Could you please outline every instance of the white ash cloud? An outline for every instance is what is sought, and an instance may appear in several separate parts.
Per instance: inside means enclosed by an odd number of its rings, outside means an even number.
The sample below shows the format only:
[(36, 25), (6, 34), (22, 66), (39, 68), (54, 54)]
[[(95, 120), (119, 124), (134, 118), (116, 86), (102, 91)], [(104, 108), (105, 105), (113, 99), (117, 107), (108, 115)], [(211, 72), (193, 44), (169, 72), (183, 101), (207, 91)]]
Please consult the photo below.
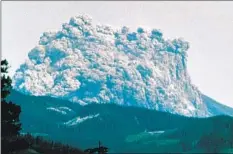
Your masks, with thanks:
[(41, 37), (38, 45), (29, 52), (28, 56), (29, 60), (22, 64), (15, 74), (13, 81), (13, 85), (15, 89), (24, 93), (32, 95), (57, 97), (79, 103), (83, 105), (94, 103), (115, 103), (123, 105), (130, 105), (143, 107), (191, 116), (204, 116), (208, 115), (207, 109), (201, 98), (201, 94), (196, 87), (191, 84), (190, 78), (187, 72), (187, 51), (190, 44), (182, 39), (165, 40), (161, 31), (156, 29), (149, 30), (139, 27), (135, 32), (126, 27), (115, 29), (108, 25), (93, 25), (90, 17), (86, 15), (80, 15), (71, 18), (69, 22), (62, 25), (62, 30), (55, 32), (45, 32)]

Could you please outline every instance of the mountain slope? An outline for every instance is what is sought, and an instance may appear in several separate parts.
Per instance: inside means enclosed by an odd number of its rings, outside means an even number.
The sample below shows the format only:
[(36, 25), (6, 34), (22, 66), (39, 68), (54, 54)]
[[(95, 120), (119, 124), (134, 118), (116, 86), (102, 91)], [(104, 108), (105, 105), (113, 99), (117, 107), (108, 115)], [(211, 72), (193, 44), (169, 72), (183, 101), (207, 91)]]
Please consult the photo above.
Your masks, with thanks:
[(197, 116), (201, 117), (210, 115), (205, 105), (202, 100), (200, 91), (192, 84), (187, 71), (187, 51), (190, 44), (182, 39), (166, 40), (160, 30), (155, 29), (149, 30), (139, 27), (135, 32), (126, 27), (115, 29), (105, 25), (93, 25), (91, 18), (85, 15), (79, 15), (71, 18), (69, 22), (62, 25), (62, 29), (56, 32), (45, 32), (41, 37), (38, 45), (29, 52), (27, 61), (21, 65), (15, 74), (13, 80), (13, 85), (16, 90), (26, 94), (41, 96), (50, 96), (69, 100), (83, 105), (95, 103), (114, 103), (126, 106), (134, 106), (141, 107), (174, 113), (189, 116)]
[(219, 150), (230, 150), (233, 145), (233, 117), (221, 116), (209, 118), (193, 118), (162, 112), (135, 107), (126, 107), (113, 104), (92, 104), (85, 106), (63, 100), (47, 97), (43, 97), (27, 96), (13, 90), (8, 100), (9, 99), (22, 107), (21, 119), (24, 133), (29, 132), (35, 135), (45, 136), (45, 138), (55, 140), (85, 149), (91, 147), (95, 147), (99, 140), (105, 145), (110, 148), (110, 152), (186, 152), (198, 150), (207, 151), (215, 150), (215, 145), (210, 145), (210, 149), (206, 149), (203, 146), (205, 140), (208, 139), (209, 135), (217, 137), (212, 139), (214, 144), (219, 138), (223, 139), (224, 143), (220, 142), (217, 146), (221, 145)]
[(228, 115), (233, 116), (233, 109), (220, 103), (205, 95), (202, 95), (202, 98), (204, 102), (207, 106), (209, 112), (213, 115)]

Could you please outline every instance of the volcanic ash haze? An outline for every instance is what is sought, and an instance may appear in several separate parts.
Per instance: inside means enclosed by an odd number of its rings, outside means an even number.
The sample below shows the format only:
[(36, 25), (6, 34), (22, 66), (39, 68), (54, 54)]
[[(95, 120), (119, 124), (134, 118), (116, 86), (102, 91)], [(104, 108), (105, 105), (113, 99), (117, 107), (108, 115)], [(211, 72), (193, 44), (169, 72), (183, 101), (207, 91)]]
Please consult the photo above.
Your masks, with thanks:
[(200, 91), (195, 86), (191, 84), (190, 78), (187, 72), (187, 51), (189, 47), (189, 43), (181, 39), (165, 40), (160, 30), (155, 29), (147, 30), (139, 27), (135, 33), (125, 26), (119, 29), (114, 29), (109, 26), (101, 25), (93, 25), (90, 17), (86, 15), (80, 15), (71, 18), (69, 22), (62, 25), (62, 30), (55, 32), (45, 32), (41, 37), (38, 45), (29, 52), (28, 59), (16, 72), (13, 79), (13, 87), (22, 93), (39, 96), (50, 96), (69, 100), (84, 105), (92, 103), (112, 103), (142, 107), (175, 113), (188, 116), (208, 116), (209, 114), (205, 105), (202, 100)]

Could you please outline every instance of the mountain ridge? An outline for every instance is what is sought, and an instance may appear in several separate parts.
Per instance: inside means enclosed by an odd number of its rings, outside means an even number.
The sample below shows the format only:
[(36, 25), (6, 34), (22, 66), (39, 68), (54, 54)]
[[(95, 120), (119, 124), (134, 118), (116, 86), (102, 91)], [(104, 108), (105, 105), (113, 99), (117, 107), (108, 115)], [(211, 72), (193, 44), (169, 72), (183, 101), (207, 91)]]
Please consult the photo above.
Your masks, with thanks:
[(202, 94), (202, 98), (207, 106), (208, 109), (211, 114), (216, 115), (226, 114), (227, 115), (233, 116), (233, 108), (229, 106), (223, 104), (209, 97), (204, 94)]

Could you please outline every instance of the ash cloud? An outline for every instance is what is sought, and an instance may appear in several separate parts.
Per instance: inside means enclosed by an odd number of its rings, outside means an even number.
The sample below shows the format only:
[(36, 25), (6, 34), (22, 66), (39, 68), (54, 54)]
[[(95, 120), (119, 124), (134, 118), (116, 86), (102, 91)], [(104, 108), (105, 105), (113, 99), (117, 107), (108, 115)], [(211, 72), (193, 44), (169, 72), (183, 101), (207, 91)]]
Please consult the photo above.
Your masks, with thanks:
[(92, 103), (115, 103), (123, 105), (129, 105), (142, 107), (175, 113), (190, 116), (204, 116), (208, 115), (206, 107), (201, 99), (201, 95), (197, 88), (192, 84), (186, 68), (187, 58), (187, 51), (190, 44), (182, 39), (165, 40), (161, 31), (156, 29), (148, 30), (140, 27), (134, 32), (125, 26), (116, 30), (107, 25), (92, 25), (92, 18), (86, 15), (80, 15), (71, 18), (69, 22), (62, 25), (62, 30), (55, 32), (46, 32), (40, 37), (39, 44), (29, 52), (28, 59), (16, 72), (13, 79), (13, 87), (17, 90), (26, 94), (40, 96), (50, 96), (69, 100), (84, 105)]

